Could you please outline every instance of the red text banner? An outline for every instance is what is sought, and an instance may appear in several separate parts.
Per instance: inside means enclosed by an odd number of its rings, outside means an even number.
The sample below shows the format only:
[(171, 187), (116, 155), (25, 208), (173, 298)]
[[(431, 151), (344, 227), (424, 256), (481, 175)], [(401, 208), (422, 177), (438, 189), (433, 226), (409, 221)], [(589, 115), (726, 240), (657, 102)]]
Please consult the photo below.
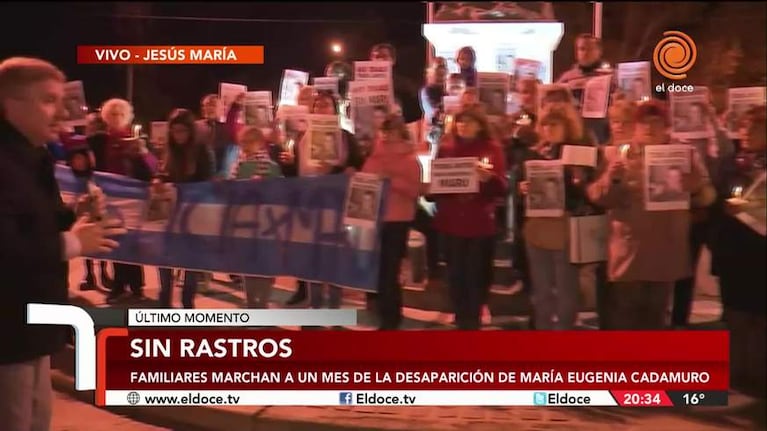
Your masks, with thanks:
[(77, 58), (78, 64), (264, 64), (264, 46), (209, 46), (156, 46), (77, 46)]

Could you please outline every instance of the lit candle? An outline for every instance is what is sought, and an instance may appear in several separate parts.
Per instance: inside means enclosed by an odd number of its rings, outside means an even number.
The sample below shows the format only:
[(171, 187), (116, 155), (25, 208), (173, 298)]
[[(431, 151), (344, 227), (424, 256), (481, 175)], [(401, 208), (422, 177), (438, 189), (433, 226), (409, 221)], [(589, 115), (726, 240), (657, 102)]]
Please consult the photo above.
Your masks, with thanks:
[(291, 138), (287, 140), (286, 145), (289, 152), (294, 152), (294, 142), (293, 138)]
[(488, 165), (489, 163), (489, 159), (488, 157), (484, 157), (481, 159), (481, 163), (484, 165)]
[(522, 114), (518, 120), (517, 119), (517, 124), (521, 126), (526, 126), (531, 124), (531, 120), (528, 114)]
[(142, 128), (141, 125), (137, 124), (133, 126), (133, 136), (137, 138), (140, 136), (141, 128)]
[(605, 72), (609, 72), (612, 70), (611, 65), (607, 62), (602, 62), (599, 68), (600, 71)]
[(630, 148), (630, 145), (628, 144), (621, 144), (619, 148), (621, 158), (626, 159), (627, 157), (628, 152)]
[(647, 96), (642, 96), (640, 102), (643, 103), (647, 102), (651, 99)]
[(732, 190), (732, 197), (736, 198), (740, 198), (742, 197), (743, 189), (741, 186), (734, 186)]

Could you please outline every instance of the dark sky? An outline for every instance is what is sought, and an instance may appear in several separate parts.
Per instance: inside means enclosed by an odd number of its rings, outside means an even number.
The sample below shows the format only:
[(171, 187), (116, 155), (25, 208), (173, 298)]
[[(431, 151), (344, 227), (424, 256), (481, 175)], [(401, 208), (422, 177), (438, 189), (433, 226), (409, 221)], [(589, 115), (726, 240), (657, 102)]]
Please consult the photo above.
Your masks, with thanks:
[[(109, 97), (126, 97), (127, 66), (76, 65), (76, 46), (119, 44), (142, 45), (229, 45), (248, 44), (265, 46), (265, 65), (240, 65), (137, 66), (134, 70), (134, 102), (139, 116), (144, 121), (161, 119), (174, 107), (196, 108), (201, 95), (216, 91), (219, 81), (241, 83), (254, 90), (277, 90), (283, 69), (290, 68), (309, 71), (314, 76), (323, 73), (325, 65), (334, 59), (329, 47), (334, 40), (344, 44), (346, 60), (364, 60), (370, 47), (377, 42), (390, 41), (399, 49), (399, 72), (419, 80), (423, 75), (426, 44), (421, 34), (421, 26), (425, 20), (425, 4), (418, 2), (268, 3), (253, 2), (237, 3), (216, 2), (142, 3), (63, 3), (32, 2), (28, 3), (4, 3), (0, 8), (0, 59), (17, 54), (49, 59), (63, 69), (70, 79), (84, 80), (88, 103), (94, 107)], [(118, 15), (168, 16), (200, 18), (196, 20), (137, 19), (117, 18)], [(211, 18), (235, 18), (243, 21), (207, 20)], [(247, 20), (282, 20), (286, 22), (248, 22)]]

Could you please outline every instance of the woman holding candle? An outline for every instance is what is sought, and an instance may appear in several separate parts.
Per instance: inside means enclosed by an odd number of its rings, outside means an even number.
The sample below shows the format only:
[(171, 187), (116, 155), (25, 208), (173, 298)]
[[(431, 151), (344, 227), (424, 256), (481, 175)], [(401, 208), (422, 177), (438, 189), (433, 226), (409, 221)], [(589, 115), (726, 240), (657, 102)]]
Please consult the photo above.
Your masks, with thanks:
[[(586, 176), (585, 167), (566, 165), (564, 169), (564, 217), (526, 217), (523, 227), (523, 233), (527, 254), (531, 285), (531, 299), (533, 310), (533, 326), (539, 330), (570, 330), (574, 328), (580, 304), (579, 299), (579, 267), (570, 262), (569, 243), (569, 217), (581, 213), (583, 207), (589, 207), (585, 192)], [(525, 160), (556, 160), (561, 158), (564, 146), (577, 145), (583, 133), (582, 123), (577, 115), (566, 115), (566, 111), (554, 109), (544, 111), (538, 120), (537, 131), (540, 140), (529, 150)], [(519, 182), (519, 197), (527, 197), (529, 190), (529, 180)]]
[(763, 229), (765, 217), (765, 200), (764, 183), (750, 196), (744, 196), (745, 192), (767, 173), (765, 128), (767, 124), (767, 108), (763, 105), (748, 110), (741, 119), (740, 152), (723, 160), (717, 186), (720, 197), (714, 207), (711, 223), (710, 240), (712, 273), (719, 277), (724, 318), (730, 332), (731, 346), (731, 379), (733, 387), (755, 396), (765, 396), (765, 300), (765, 285), (767, 278), (765, 267), (766, 254), (764, 231), (759, 232), (744, 222), (746, 212), (759, 221)]
[(493, 139), (486, 115), (476, 108), (462, 109), (455, 116), (455, 125), (445, 136), (436, 158), (472, 157), (477, 159), (477, 173), (480, 183), (478, 193), (435, 195), (437, 210), (435, 221), (436, 229), (443, 235), (447, 260), (448, 284), (458, 329), (479, 329), (482, 306), (486, 303), (491, 284), (496, 232), (495, 212), (497, 199), (504, 197), (507, 191), (506, 166), (501, 146)]
[[(109, 99), (101, 107), (101, 116), (107, 127), (107, 135), (103, 157), (104, 163), (103, 170), (110, 173), (127, 176), (144, 181), (150, 181), (157, 167), (157, 159), (146, 149), (146, 144), (139, 136), (140, 129), (135, 129), (132, 125), (133, 117), (133, 107), (128, 101), (121, 99)], [(142, 266), (136, 265), (114, 263), (114, 277), (111, 291), (107, 298), (107, 302), (114, 302), (120, 299), (124, 293), (126, 287), (130, 287), (134, 299), (141, 299), (143, 295), (144, 276)]]
[[(610, 283), (606, 286), (604, 312), (600, 320), (605, 329), (633, 330), (637, 329), (654, 330), (665, 329), (669, 322), (670, 301), (675, 281), (690, 275), (691, 271), (688, 235), (690, 220), (690, 210), (649, 211), (645, 210), (643, 148), (648, 145), (662, 145), (669, 142), (667, 131), (670, 124), (668, 113), (664, 105), (656, 101), (650, 101), (637, 107), (633, 140), (620, 151), (607, 152), (598, 180), (588, 186), (588, 193), (592, 201), (608, 210), (608, 275)], [(710, 183), (708, 174), (697, 151), (690, 147), (691, 170), (682, 178), (683, 188), (693, 196)]]

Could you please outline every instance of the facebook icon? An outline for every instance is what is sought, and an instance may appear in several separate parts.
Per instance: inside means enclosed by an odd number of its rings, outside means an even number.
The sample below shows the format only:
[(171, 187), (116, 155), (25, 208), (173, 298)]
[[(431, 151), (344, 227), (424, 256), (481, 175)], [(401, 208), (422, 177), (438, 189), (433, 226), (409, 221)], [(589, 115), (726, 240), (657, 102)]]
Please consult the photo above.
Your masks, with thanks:
[(339, 395), (339, 404), (344, 405), (351, 405), (352, 403), (352, 393), (350, 392), (340, 392)]

